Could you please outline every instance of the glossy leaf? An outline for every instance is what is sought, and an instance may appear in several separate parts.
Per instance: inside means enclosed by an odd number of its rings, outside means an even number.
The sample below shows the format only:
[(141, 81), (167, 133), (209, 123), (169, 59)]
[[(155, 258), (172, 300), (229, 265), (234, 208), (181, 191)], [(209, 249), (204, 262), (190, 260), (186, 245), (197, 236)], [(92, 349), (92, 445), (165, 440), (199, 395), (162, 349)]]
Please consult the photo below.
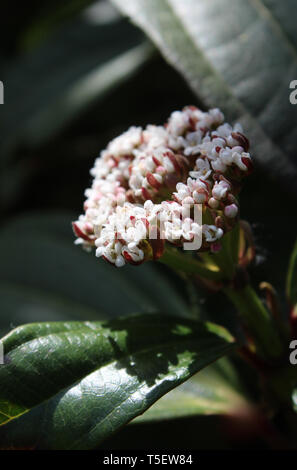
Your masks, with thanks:
[(39, 448), (60, 449), (90, 449), (95, 447), (104, 439), (135, 417), (141, 414), (163, 395), (186, 380), (197, 371), (231, 351), (235, 346), (227, 332), (213, 324), (205, 324), (164, 316), (142, 315), (103, 322), (62, 322), (30, 324), (18, 328), (4, 338), (5, 364), (0, 367), (0, 417), (3, 425), (0, 429), (0, 441), (2, 446), (35, 445)]
[(142, 415), (134, 420), (133, 423), (175, 419), (181, 417), (200, 415), (228, 414), (250, 406), (245, 397), (238, 381), (237, 375), (232, 365), (226, 358), (222, 358), (213, 364), (207, 367), (167, 394), (158, 401)]
[(297, 136), (296, 131), (297, 107), (290, 103), (289, 98), (291, 91), (288, 84), (297, 77), (297, 36), (292, 17), (295, 6), (294, 0), (279, 2), (274, 0), (127, 0), (113, 0), (114, 3), (150, 36), (170, 63), (181, 72), (197, 95), (209, 107), (220, 107), (224, 112), (228, 120), (240, 121), (250, 139), (252, 146), (251, 150), (258, 163), (275, 178), (279, 178), (291, 192), (297, 194), (294, 182), (297, 174), (295, 159)]

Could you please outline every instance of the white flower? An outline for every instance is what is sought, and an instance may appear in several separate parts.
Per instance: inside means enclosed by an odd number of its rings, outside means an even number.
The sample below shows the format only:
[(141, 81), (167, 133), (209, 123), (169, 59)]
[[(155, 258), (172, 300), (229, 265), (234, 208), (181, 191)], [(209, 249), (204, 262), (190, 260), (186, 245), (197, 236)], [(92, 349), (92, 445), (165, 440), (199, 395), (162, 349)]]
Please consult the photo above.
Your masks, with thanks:
[(196, 161), (195, 168), (195, 170), (189, 173), (192, 178), (202, 178), (205, 180), (210, 176), (211, 172), (211, 170), (209, 162), (207, 159), (198, 158)]
[(218, 240), (222, 237), (224, 232), (223, 231), (222, 229), (217, 227), (214, 225), (203, 225), (202, 231), (205, 237), (205, 240), (210, 243), (214, 242)]
[(221, 219), (228, 218), (228, 223), (220, 226), (230, 228), (238, 213), (232, 186), (233, 176), (238, 185), (241, 176), (248, 174), (251, 169), (248, 139), (242, 134), (242, 128), (237, 123), (234, 127), (224, 122), (224, 117), (219, 108), (204, 112), (193, 106), (189, 106), (180, 111), (173, 112), (164, 126), (149, 125), (144, 129), (133, 126), (121, 135), (112, 140), (95, 161), (91, 174), (93, 178), (92, 186), (85, 191), (84, 213), (72, 224), (77, 238), (76, 243), (88, 249), (95, 246), (97, 257), (103, 257), (119, 268), (127, 263), (138, 264), (148, 259), (156, 259), (162, 255), (165, 241), (176, 244), (191, 240), (197, 235), (202, 235), (203, 248), (216, 249), (216, 243), (224, 234), (224, 229), (212, 224), (202, 224), (194, 220), (194, 204), (202, 204), (210, 219), (217, 223), (217, 215)]
[(128, 155), (132, 153), (134, 149), (140, 146), (141, 142), (142, 131), (141, 127), (132, 126), (128, 130), (118, 137), (111, 141), (106, 150), (106, 153), (115, 156), (115, 157)]
[(226, 181), (222, 180), (223, 181), (216, 182), (212, 190), (212, 195), (215, 199), (220, 200), (224, 199), (226, 197), (227, 193), (230, 189), (230, 186)]

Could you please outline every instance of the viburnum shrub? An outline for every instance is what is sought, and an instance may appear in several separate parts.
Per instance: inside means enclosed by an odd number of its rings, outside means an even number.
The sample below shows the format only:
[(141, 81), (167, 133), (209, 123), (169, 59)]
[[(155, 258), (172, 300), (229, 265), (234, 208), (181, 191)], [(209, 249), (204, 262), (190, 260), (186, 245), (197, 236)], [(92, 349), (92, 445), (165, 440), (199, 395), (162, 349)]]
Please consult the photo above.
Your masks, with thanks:
[[(185, 308), (181, 316), (173, 316), (169, 308), (161, 313), (120, 316), (102, 321), (46, 322), (19, 326), (3, 339), (4, 363), (0, 368), (0, 439), (2, 448), (73, 449), (93, 449), (125, 424), (144, 413), (144, 420), (169, 418), (194, 413), (221, 413), (234, 418), (247, 433), (259, 435), (272, 447), (295, 447), (297, 431), (296, 408), (296, 354), (290, 350), (296, 346), (297, 302), (296, 280), (297, 274), (297, 246), (293, 252), (288, 273), (287, 290), (290, 314), (282, 313), (275, 289), (267, 281), (260, 284), (264, 302), (251, 285), (248, 268), (255, 256), (252, 229), (248, 223), (240, 219), (239, 195), (243, 182), (253, 169), (248, 140), (240, 124), (228, 125), (219, 109), (204, 112), (193, 106), (187, 106), (181, 111), (174, 111), (163, 126), (149, 125), (144, 129), (135, 126), (112, 141), (96, 160), (92, 170), (93, 182), (85, 194), (84, 213), (73, 224), (77, 244), (89, 251), (95, 251), (100, 263), (117, 274), (114, 282), (125, 285), (125, 270), (141, 270), (148, 261), (163, 263), (181, 277), (185, 287), (204, 288), (215, 296), (220, 290), (232, 302), (237, 312), (231, 334), (223, 313), (219, 325), (193, 317)], [(233, 388), (235, 375), (238, 381), (245, 380), (247, 369), (257, 383), (255, 397), (243, 396)], [(151, 270), (145, 288), (152, 296), (157, 296), (158, 279)], [(215, 368), (200, 370), (228, 354), (232, 358)], [(187, 388), (174, 389), (187, 380), (191, 380), (189, 387), (195, 398), (193, 405)], [(87, 270), (82, 269), (87, 284), (94, 281)], [(98, 297), (100, 293), (100, 276), (98, 276)], [(115, 298), (118, 294), (116, 284), (113, 290)], [(168, 301), (164, 292), (163, 306)], [(135, 293), (132, 288), (129, 294), (133, 298)]]
[[(281, 281), (286, 256), (296, 229), (296, 184), (297, 108), (295, 100), (297, 37), (293, 24), (293, 1), (197, 0), (112, 0), (96, 2), (75, 1), (70, 9), (52, 2), (56, 13), (29, 20), (30, 1), (23, 19), (19, 16), (13, 42), (4, 46), (3, 62), (7, 87), (1, 142), (1, 201), (7, 220), (1, 218), (0, 268), (1, 322), (3, 332), (20, 323), (0, 340), (0, 449), (89, 449), (125, 447), (178, 448), (297, 448), (297, 242), (290, 258), (285, 292), (278, 293), (269, 282), (269, 270), (275, 283)], [(70, 206), (77, 214), (81, 211), (73, 201), (81, 200), (83, 158), (97, 141), (102, 149), (105, 134), (115, 137), (95, 161), (82, 213), (70, 228), (75, 216), (60, 211)], [(133, 126), (117, 138), (113, 130), (123, 123), (134, 123), (150, 114), (158, 125)], [(192, 100), (204, 110), (191, 105), (172, 113), (164, 123), (163, 112)], [(31, 208), (40, 208), (40, 214), (22, 214)], [(170, 463), (163, 451), (164, 461), (152, 458), (151, 463)], [(62, 13), (68, 19), (56, 29)], [(48, 211), (59, 203), (59, 213)], [(260, 225), (265, 230), (260, 245)], [(111, 435), (122, 429), (114, 442)], [(114, 463), (131, 462), (128, 457)], [(113, 463), (112, 455), (104, 463)]]
[(144, 128), (132, 127), (109, 143), (107, 147), (96, 160), (91, 173), (93, 180), (92, 185), (85, 193), (84, 213), (73, 224), (77, 244), (88, 250), (94, 249), (97, 257), (101, 257), (117, 268), (130, 264), (136, 266), (146, 261), (157, 260), (166, 264), (180, 274), (190, 274), (196, 279), (197, 283), (214, 292), (222, 290), (234, 304), (238, 312), (238, 319), (245, 333), (245, 340), (239, 348), (239, 354), (256, 369), (260, 376), (264, 394), (268, 400), (268, 406), (284, 407), (290, 415), (292, 409), (296, 376), (295, 370), (288, 364), (288, 345), (296, 330), (295, 313), (291, 315), (291, 328), (281, 316), (276, 292), (269, 283), (264, 282), (259, 286), (267, 299), (263, 303), (250, 284), (247, 268), (255, 256), (255, 250), (252, 231), (248, 223), (240, 219), (239, 195), (244, 179), (254, 170), (249, 148), (249, 141), (239, 123), (232, 126), (224, 121), (224, 114), (217, 108), (204, 112), (194, 106), (187, 106), (180, 111), (174, 111), (164, 125), (148, 125)]

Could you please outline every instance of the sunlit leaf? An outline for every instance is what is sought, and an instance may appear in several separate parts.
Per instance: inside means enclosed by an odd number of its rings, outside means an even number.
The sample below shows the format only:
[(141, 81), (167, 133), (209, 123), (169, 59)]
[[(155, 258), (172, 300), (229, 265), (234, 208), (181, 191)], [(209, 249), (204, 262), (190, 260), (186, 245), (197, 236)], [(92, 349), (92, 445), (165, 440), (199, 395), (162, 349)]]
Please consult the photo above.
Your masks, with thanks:
[(142, 415), (134, 420), (134, 423), (174, 419), (181, 417), (201, 415), (228, 414), (249, 406), (248, 401), (244, 397), (239, 385), (236, 372), (229, 361), (225, 358), (223, 358), (196, 374), (184, 383), (167, 394), (158, 401)]
[(144, 315), (101, 322), (64, 322), (31, 324), (17, 328), (4, 338), (5, 365), (0, 366), (0, 418), (3, 425), (0, 429), (1, 447), (27, 445), (50, 449), (88, 449), (96, 447), (100, 442), (132, 419), (141, 414), (163, 395), (215, 360), (231, 351), (236, 344), (230, 342), (228, 333), (212, 324), (206, 324), (160, 315)]

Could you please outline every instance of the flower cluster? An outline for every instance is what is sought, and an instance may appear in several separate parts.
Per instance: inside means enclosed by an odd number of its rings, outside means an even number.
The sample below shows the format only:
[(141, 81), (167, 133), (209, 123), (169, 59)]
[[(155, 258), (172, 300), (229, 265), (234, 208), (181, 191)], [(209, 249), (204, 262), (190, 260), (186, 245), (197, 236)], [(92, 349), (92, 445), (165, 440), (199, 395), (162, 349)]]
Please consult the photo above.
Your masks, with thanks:
[[(240, 189), (242, 177), (251, 172), (252, 164), (248, 151), (249, 143), (239, 124), (232, 126), (224, 122), (224, 117), (220, 109), (213, 109), (208, 112), (204, 112), (193, 106), (189, 106), (180, 111), (173, 112), (164, 126), (148, 125), (145, 129), (133, 127), (112, 141), (96, 160), (91, 174), (94, 178), (92, 187), (86, 190), (85, 212), (73, 225), (74, 231), (78, 238), (75, 242), (87, 248), (96, 246), (96, 256), (101, 256), (113, 264), (119, 267), (127, 263), (138, 264), (149, 259), (156, 259), (162, 255), (166, 241), (179, 245), (200, 235), (202, 242), (201, 250), (216, 250), (219, 246), (218, 240), (235, 225), (239, 209), (237, 195)], [(197, 203), (202, 206), (203, 222), (195, 220), (194, 207)]]

